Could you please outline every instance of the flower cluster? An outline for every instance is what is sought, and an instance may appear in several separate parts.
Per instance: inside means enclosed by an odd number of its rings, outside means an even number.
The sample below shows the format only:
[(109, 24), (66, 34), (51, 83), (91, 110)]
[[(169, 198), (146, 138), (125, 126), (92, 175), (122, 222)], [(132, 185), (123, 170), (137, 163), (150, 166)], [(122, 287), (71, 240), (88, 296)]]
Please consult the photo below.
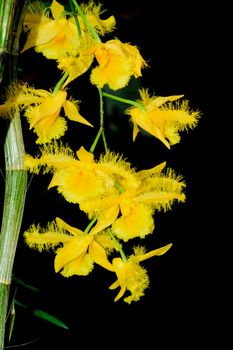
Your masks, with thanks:
[[(81, 212), (86, 214), (87, 224), (80, 223), (80, 228), (73, 227), (58, 217), (44, 228), (34, 224), (23, 234), (28, 247), (41, 251), (51, 249), (55, 252), (54, 269), (66, 277), (75, 275), (84, 276), (89, 274), (96, 264), (116, 275), (116, 281), (109, 286), (110, 290), (120, 288), (115, 301), (126, 295), (123, 300), (128, 303), (140, 300), (149, 284), (149, 278), (146, 270), (142, 264), (144, 260), (166, 253), (171, 247), (171, 243), (148, 252), (144, 246), (133, 247), (133, 253), (127, 257), (124, 251), (124, 246), (135, 239), (143, 239), (154, 232), (156, 212), (171, 210), (175, 202), (185, 202), (185, 180), (172, 169), (166, 167), (166, 161), (149, 169), (138, 170), (121, 154), (116, 153), (108, 148), (104, 132), (103, 97), (114, 99), (129, 105), (124, 112), (129, 116), (133, 126), (133, 142), (141, 128), (159, 140), (168, 148), (180, 141), (180, 132), (196, 126), (200, 116), (200, 112), (191, 110), (183, 95), (176, 95), (164, 97), (150, 95), (147, 88), (139, 89), (140, 99), (135, 101), (118, 97), (103, 90), (105, 86), (114, 91), (126, 87), (132, 77), (137, 78), (142, 75), (142, 69), (149, 67), (137, 47), (121, 41), (115, 37), (107, 41), (103, 40), (104, 35), (114, 31), (116, 24), (114, 15), (102, 20), (102, 5), (91, 1), (87, 4), (78, 4), (75, 0), (71, 0), (69, 12), (59, 1), (53, 0), (47, 9), (40, 1), (34, 1), (29, 5), (23, 26), (28, 36), (20, 54), (32, 48), (54, 62), (62, 74), (60, 81), (49, 91), (35, 88), (24, 83), (15, 83), (10, 86), (6, 94), (4, 103), (0, 107), (0, 115), (10, 117), (14, 109), (19, 109), (37, 136), (36, 143), (40, 145), (38, 156), (25, 155), (25, 169), (35, 174), (50, 173), (52, 177), (47, 189), (55, 187), (67, 202), (76, 204)], [(69, 97), (68, 84), (89, 70), (89, 83), (97, 87), (100, 98), (100, 127), (89, 151), (85, 145), (80, 145), (75, 153), (60, 140), (68, 127), (72, 127), (72, 121), (94, 128), (92, 124), (79, 113), (79, 102)], [(94, 152), (101, 136), (104, 142), (104, 150), (97, 160)]]

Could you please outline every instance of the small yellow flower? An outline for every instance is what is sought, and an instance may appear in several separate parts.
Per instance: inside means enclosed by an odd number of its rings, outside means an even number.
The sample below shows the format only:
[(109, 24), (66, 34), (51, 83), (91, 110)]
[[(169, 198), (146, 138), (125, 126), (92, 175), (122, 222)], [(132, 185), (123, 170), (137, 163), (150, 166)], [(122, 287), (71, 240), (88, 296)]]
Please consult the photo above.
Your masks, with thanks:
[[(75, 24), (71, 20), (66, 18), (64, 6), (60, 5), (56, 0), (53, 0), (50, 7), (52, 18), (49, 18), (47, 14), (43, 14), (39, 17), (37, 13), (28, 13), (26, 17), (24, 25), (30, 28), (30, 32), (21, 53), (33, 47), (35, 47), (36, 52), (41, 52), (46, 58), (51, 59), (57, 59), (62, 57), (68, 54), (73, 55), (77, 55), (79, 48), (78, 32)], [(35, 12), (38, 10), (35, 8)]]
[(69, 225), (59, 218), (56, 218), (56, 223), (50, 223), (47, 228), (42, 230), (34, 225), (32, 225), (30, 229), (24, 233), (25, 240), (29, 247), (38, 249), (40, 251), (51, 248), (51, 247), (56, 250), (56, 255), (54, 263), (55, 271), (60, 272), (63, 276), (68, 277), (75, 275), (87, 275), (92, 271), (94, 263), (96, 263), (108, 270), (113, 272), (113, 268), (107, 257), (107, 253), (113, 249), (110, 238), (106, 234), (98, 232), (99, 236), (95, 232), (95, 235), (91, 232), (87, 234), (80, 230)]
[(120, 258), (114, 258), (112, 262), (113, 268), (117, 276), (117, 280), (108, 288), (115, 289), (120, 287), (120, 291), (115, 298), (114, 301), (118, 301), (125, 293), (128, 290), (131, 294), (127, 297), (124, 298), (124, 301), (130, 304), (133, 301), (138, 301), (144, 294), (145, 289), (149, 287), (149, 278), (146, 271), (139, 263), (154, 256), (159, 256), (164, 254), (171, 248), (172, 244), (167, 244), (167, 245), (149, 252), (150, 253), (144, 253), (143, 248), (139, 247), (135, 249), (135, 253), (128, 258), (127, 261), (124, 261)]
[(140, 92), (141, 98), (138, 102), (144, 107), (144, 110), (137, 107), (130, 107), (125, 113), (130, 115), (133, 123), (133, 139), (134, 141), (139, 131), (139, 127), (140, 127), (160, 140), (166, 147), (170, 148), (170, 145), (174, 145), (180, 141), (180, 137), (178, 132), (186, 129), (195, 127), (200, 116), (200, 112), (190, 111), (187, 100), (186, 100), (179, 104), (178, 101), (174, 106), (171, 101), (175, 101), (183, 97), (183, 95), (163, 97), (150, 97), (147, 90), (141, 88)]
[[(100, 17), (103, 12), (104, 14), (104, 10), (102, 10), (102, 5), (100, 4), (95, 4), (94, 1), (91, 1), (86, 4), (82, 3), (81, 2), (80, 6), (84, 15), (93, 28), (99, 35), (103, 36), (104, 34), (112, 32), (115, 28), (116, 22), (114, 16), (111, 16), (105, 19), (101, 19)], [(80, 25), (83, 31), (87, 31), (85, 24), (80, 16), (78, 17)]]
[[(80, 16), (77, 16), (81, 31), (81, 36), (78, 31), (74, 17), (66, 15), (64, 6), (55, 0), (53, 0), (50, 7), (51, 17), (49, 17), (48, 12), (42, 11), (42, 5), (36, 3), (36, 5), (30, 5), (29, 10), (25, 17), (24, 25), (29, 34), (21, 53), (33, 47), (35, 47), (36, 52), (41, 52), (46, 58), (59, 60), (66, 57), (77, 57), (82, 56), (79, 61), (83, 66), (79, 70), (84, 71), (84, 67), (87, 68), (88, 64), (83, 62), (84, 58), (88, 59), (89, 66), (91, 64), (90, 60), (92, 55), (83, 54), (84, 46), (87, 48), (87, 42), (90, 48), (95, 43), (88, 29)], [(82, 10), (87, 19), (94, 29), (99, 35), (103, 35), (112, 31), (115, 27), (115, 18), (112, 16), (103, 20), (99, 18), (103, 11), (101, 9), (102, 5), (95, 5), (93, 1), (91, 1), (87, 4), (81, 4)]]
[(131, 76), (137, 77), (141, 76), (141, 70), (146, 64), (139, 51), (136, 46), (133, 46), (127, 43), (123, 43), (117, 39), (107, 41), (106, 43), (100, 43), (96, 45), (94, 53), (99, 65), (92, 70), (90, 78), (92, 83), (98, 87), (102, 89), (106, 83), (113, 90), (117, 90), (126, 86), (129, 81)]
[(20, 85), (18, 86), (14, 85), (9, 89), (7, 101), (0, 107), (0, 113), (9, 114), (11, 110), (17, 107), (25, 110), (24, 114), (26, 117), (30, 125), (30, 129), (33, 128), (38, 137), (35, 143), (41, 144), (49, 142), (53, 139), (57, 139), (64, 135), (67, 128), (66, 120), (60, 115), (63, 107), (64, 112), (68, 119), (90, 126), (92, 126), (87, 120), (80, 115), (77, 102), (73, 101), (67, 100), (67, 92), (60, 90), (55, 95), (45, 90), (31, 88), (26, 85)]

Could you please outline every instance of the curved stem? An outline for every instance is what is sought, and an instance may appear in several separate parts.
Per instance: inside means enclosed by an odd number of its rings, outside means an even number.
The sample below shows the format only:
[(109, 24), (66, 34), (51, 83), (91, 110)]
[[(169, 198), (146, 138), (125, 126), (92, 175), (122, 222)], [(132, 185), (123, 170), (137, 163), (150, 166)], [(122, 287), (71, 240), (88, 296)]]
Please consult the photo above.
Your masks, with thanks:
[(69, 0), (69, 4), (71, 9), (72, 15), (75, 21), (78, 32), (78, 35), (81, 37), (82, 34), (80, 26), (78, 19), (78, 18), (75, 14), (75, 10), (74, 5), (72, 1), (73, 0)]
[(127, 258), (123, 250), (121, 245), (115, 237), (114, 234), (113, 234), (111, 229), (109, 229), (111, 228), (107, 229), (107, 233), (109, 234), (115, 245), (120, 254), (123, 261), (124, 262), (126, 263), (127, 262)]
[(83, 13), (80, 7), (76, 1), (77, 0), (72, 0), (73, 4), (74, 4), (75, 8), (85, 24), (90, 32), (97, 43), (100, 43), (101, 41), (100, 37), (99, 36), (94, 29), (87, 19), (85, 15)]
[(63, 75), (56, 85), (52, 93), (52, 95), (55, 95), (62, 87), (65, 81), (69, 74), (68, 72), (64, 73)]
[(135, 101), (119, 97), (105, 92), (103, 92), (103, 96), (107, 97), (111, 99), (116, 100), (120, 102), (121, 102), (132, 105), (138, 108), (143, 111), (145, 110), (144, 106), (141, 104)]
[(85, 234), (89, 233), (90, 230), (97, 220), (97, 219), (95, 216), (88, 225), (84, 231), (84, 233), (87, 233)]

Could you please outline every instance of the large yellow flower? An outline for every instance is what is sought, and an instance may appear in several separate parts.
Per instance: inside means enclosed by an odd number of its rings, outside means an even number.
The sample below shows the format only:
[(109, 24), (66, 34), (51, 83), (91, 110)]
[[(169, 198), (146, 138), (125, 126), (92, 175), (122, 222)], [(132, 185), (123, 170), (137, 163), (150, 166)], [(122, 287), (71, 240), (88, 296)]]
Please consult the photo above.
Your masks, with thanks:
[(33, 159), (32, 157), (26, 155), (25, 162), (25, 167), (33, 172), (38, 172), (40, 166), (44, 166), (47, 171), (51, 171), (53, 175), (49, 188), (56, 186), (58, 190), (65, 198), (68, 202), (77, 203), (91, 202), (99, 198), (106, 197), (109, 193), (114, 194), (118, 193), (116, 186), (118, 177), (119, 178), (126, 180), (133, 186), (136, 186), (133, 172), (130, 168), (128, 163), (118, 158), (120, 156), (109, 153), (96, 161), (93, 155), (82, 147), (77, 151), (75, 156), (68, 147), (61, 146), (54, 144), (54, 149), (49, 145), (43, 148), (41, 157)]
[(186, 186), (180, 176), (176, 176), (174, 172), (169, 168), (166, 173), (161, 172), (165, 166), (165, 162), (151, 169), (144, 170), (137, 172), (126, 162), (118, 157), (111, 154), (107, 154), (98, 161), (95, 161), (93, 155), (81, 147), (77, 153), (78, 159), (75, 158), (71, 151), (66, 147), (60, 147), (55, 145), (53, 150), (51, 146), (43, 148), (41, 157), (35, 159), (27, 155), (25, 159), (25, 168), (37, 174), (41, 166), (45, 166), (45, 171), (51, 171), (53, 175), (49, 188), (56, 186), (58, 191), (64, 196), (67, 201), (74, 203), (78, 203), (81, 210), (85, 212), (90, 218), (96, 217), (98, 221), (96, 226), (101, 228), (111, 226), (114, 234), (120, 239), (127, 241), (132, 238), (139, 237), (143, 238), (154, 231), (154, 221), (153, 216), (155, 211), (170, 209), (175, 201), (185, 202), (185, 196), (182, 189)]
[(131, 76), (137, 77), (141, 76), (141, 70), (146, 64), (139, 51), (138, 48), (127, 43), (123, 43), (117, 39), (112, 39), (105, 43), (101, 43), (97, 44), (94, 50), (95, 56), (99, 64), (99, 65), (92, 70), (90, 78), (92, 83), (98, 87), (102, 89), (106, 83), (112, 90), (116, 90), (125, 87), (128, 83)]
[(56, 249), (56, 255), (54, 263), (55, 272), (60, 272), (63, 276), (68, 277), (75, 275), (86, 275), (91, 272), (95, 263), (96, 263), (108, 270), (113, 271), (112, 265), (108, 260), (107, 255), (113, 248), (113, 244), (110, 238), (105, 234), (95, 230), (95, 234), (91, 232), (87, 234), (80, 230), (69, 225), (59, 218), (56, 218), (56, 223), (52, 223), (48, 224), (47, 228), (43, 230), (33, 224), (24, 234), (25, 240), (29, 247), (38, 249), (40, 251), (51, 248)]
[(141, 99), (137, 101), (141, 104), (143, 108), (131, 107), (125, 113), (130, 115), (133, 123), (133, 139), (134, 141), (139, 131), (139, 127), (143, 129), (157, 138), (167, 147), (170, 148), (170, 145), (174, 145), (180, 141), (180, 137), (178, 132), (186, 129), (195, 127), (200, 116), (200, 112), (196, 111), (190, 111), (187, 100), (186, 100), (179, 104), (178, 101), (174, 106), (171, 101), (175, 101), (183, 97), (183, 95), (162, 97), (149, 96), (148, 91), (142, 88), (140, 91)]
[(67, 100), (67, 92), (63, 90), (58, 91), (55, 95), (45, 90), (32, 88), (25, 85), (12, 85), (9, 90), (6, 102), (0, 106), (0, 114), (10, 114), (11, 110), (17, 107), (25, 110), (24, 114), (26, 117), (30, 125), (30, 129), (34, 130), (38, 137), (35, 143), (41, 144), (49, 142), (53, 139), (57, 139), (64, 135), (67, 128), (66, 120), (60, 115), (63, 107), (66, 116), (71, 120), (90, 126), (92, 126), (87, 120), (80, 115), (77, 102), (73, 101)]
[(124, 190), (120, 193), (115, 193), (110, 192), (104, 197), (96, 199), (88, 200), (80, 204), (80, 209), (92, 216), (101, 216), (101, 222), (108, 221), (108, 225), (112, 225), (112, 231), (118, 238), (125, 241), (137, 237), (143, 238), (154, 231), (154, 221), (153, 216), (156, 211), (164, 210), (165, 211), (171, 208), (172, 204), (176, 201), (185, 202), (185, 196), (183, 189), (185, 185), (180, 176), (176, 176), (174, 172), (170, 169), (165, 173), (161, 173), (166, 163), (162, 163), (154, 168), (137, 172), (134, 174), (136, 186), (128, 186), (128, 189), (125, 188), (123, 183), (120, 182), (120, 188)]
[(129, 257), (126, 261), (123, 261), (122, 258), (114, 258), (112, 262), (113, 268), (117, 276), (117, 280), (108, 288), (115, 289), (120, 287), (120, 291), (115, 298), (114, 301), (118, 301), (125, 293), (128, 290), (131, 294), (123, 299), (124, 301), (130, 304), (133, 301), (138, 301), (144, 294), (145, 289), (149, 287), (149, 278), (146, 270), (139, 263), (154, 256), (159, 256), (164, 254), (171, 248), (172, 244), (168, 244), (162, 247), (151, 251), (145, 254), (143, 247), (137, 247), (134, 254)]

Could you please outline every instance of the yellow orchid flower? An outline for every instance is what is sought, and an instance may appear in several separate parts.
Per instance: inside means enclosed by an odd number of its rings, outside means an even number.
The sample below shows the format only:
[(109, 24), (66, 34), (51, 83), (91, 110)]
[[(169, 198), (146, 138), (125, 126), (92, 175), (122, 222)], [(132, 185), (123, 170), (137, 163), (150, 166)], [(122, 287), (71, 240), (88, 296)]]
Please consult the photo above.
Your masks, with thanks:
[(34, 225), (32, 225), (30, 229), (24, 233), (25, 240), (29, 247), (38, 249), (40, 251), (51, 248), (56, 249), (56, 255), (54, 263), (55, 272), (60, 272), (63, 276), (68, 277), (75, 275), (86, 275), (91, 272), (95, 263), (96, 263), (108, 270), (113, 272), (113, 268), (111, 264), (108, 260), (107, 255), (113, 248), (113, 244), (108, 236), (102, 232), (95, 230), (95, 234), (91, 231), (87, 234), (80, 230), (69, 225), (59, 218), (56, 218), (56, 224), (52, 223), (48, 224), (47, 228), (42, 230)]
[(122, 258), (114, 258), (112, 262), (113, 269), (117, 276), (117, 280), (108, 288), (112, 290), (120, 287), (120, 290), (114, 300), (116, 302), (123, 296), (127, 290), (132, 294), (124, 298), (124, 301), (130, 304), (133, 301), (138, 301), (144, 294), (145, 289), (149, 287), (149, 278), (146, 271), (139, 263), (150, 258), (154, 256), (159, 256), (164, 254), (171, 248), (172, 244), (171, 243), (164, 246), (144, 254), (144, 248), (140, 247), (135, 248), (134, 256), (133, 254), (126, 260), (128, 261), (123, 261)]
[(96, 217), (98, 221), (96, 226), (101, 228), (111, 226), (114, 234), (120, 239), (127, 241), (132, 238), (139, 237), (143, 238), (154, 231), (154, 220), (153, 216), (156, 211), (164, 210), (165, 211), (171, 208), (172, 204), (176, 201), (185, 202), (185, 196), (183, 192), (185, 185), (181, 176), (176, 176), (173, 170), (168, 169), (166, 173), (161, 173), (165, 166), (165, 162), (150, 169), (135, 172), (128, 163), (111, 153), (101, 157), (99, 161), (95, 161), (93, 155), (81, 147), (77, 153), (77, 160), (69, 148), (55, 145), (53, 150), (50, 145), (43, 148), (41, 157), (35, 159), (27, 155), (25, 158), (25, 168), (35, 173), (39, 172), (40, 167), (44, 167), (45, 172), (50, 171), (54, 174), (48, 188), (56, 186), (59, 193), (61, 193), (68, 202), (78, 203), (81, 210), (88, 214), (89, 218)]
[(186, 129), (195, 127), (200, 116), (200, 112), (196, 111), (190, 111), (187, 100), (186, 100), (179, 104), (178, 102), (174, 105), (171, 103), (183, 97), (183, 95), (161, 97), (149, 96), (148, 91), (144, 89), (139, 90), (141, 98), (138, 102), (144, 107), (144, 110), (137, 107), (130, 107), (125, 113), (130, 115), (133, 123), (133, 139), (134, 141), (139, 131), (139, 127), (140, 127), (160, 140), (168, 148), (181, 140), (178, 132)]
[[(111, 32), (115, 29), (116, 21), (113, 15), (105, 19), (101, 19), (100, 17), (103, 12), (104, 14), (104, 10), (102, 8), (102, 4), (95, 4), (94, 1), (90, 1), (86, 4), (82, 3), (81, 2), (80, 7), (83, 13), (87, 20), (95, 31), (101, 36)], [(80, 26), (83, 31), (87, 31), (86, 25), (85, 24), (80, 16), (78, 16), (78, 21), (79, 19)]]
[(107, 222), (108, 226), (112, 225), (112, 232), (120, 239), (125, 241), (137, 237), (143, 238), (147, 235), (152, 233), (154, 229), (154, 220), (153, 216), (156, 211), (167, 210), (171, 209), (172, 204), (176, 201), (185, 202), (185, 195), (183, 191), (185, 184), (180, 176), (176, 176), (174, 172), (169, 168), (165, 174), (161, 172), (165, 166), (165, 162), (153, 168), (135, 173), (136, 186), (126, 189), (121, 193), (109, 193), (105, 196), (101, 198), (88, 200), (81, 203), (79, 208), (91, 216), (101, 216), (101, 223)]
[(133, 171), (128, 163), (115, 154), (110, 152), (105, 155), (100, 157), (99, 161), (94, 160), (93, 154), (87, 151), (82, 146), (74, 155), (68, 147), (60, 146), (54, 144), (54, 149), (49, 145), (43, 148), (41, 157), (34, 159), (26, 154), (25, 161), (25, 168), (35, 173), (38, 173), (40, 167), (44, 166), (46, 171), (50, 171), (53, 173), (53, 177), (49, 185), (49, 188), (56, 186), (59, 193), (63, 195), (68, 202), (77, 203), (79, 204), (88, 201), (96, 200), (98, 198), (106, 197), (108, 193), (118, 193), (116, 186), (118, 178), (125, 182), (124, 186), (136, 186), (136, 180), (134, 176)]
[(26, 15), (24, 25), (30, 29), (30, 32), (21, 53), (33, 47), (35, 47), (36, 52), (41, 52), (47, 59), (57, 59), (69, 54), (74, 56), (78, 54), (79, 46), (79, 38), (76, 25), (71, 20), (66, 18), (64, 7), (55, 0), (53, 0), (50, 7), (52, 18), (48, 18), (47, 11), (40, 16), (38, 16), (37, 7), (32, 8), (31, 12)]
[(131, 76), (137, 77), (141, 76), (141, 69), (146, 66), (145, 62), (136, 46), (133, 46), (127, 43), (123, 43), (117, 39), (113, 39), (103, 43), (98, 43), (94, 49), (94, 53), (99, 65), (92, 70), (90, 78), (92, 83), (99, 88), (103, 88), (106, 83), (113, 90), (117, 90), (126, 86), (129, 81)]
[[(43, 6), (37, 3), (34, 5), (30, 5), (29, 10), (25, 17), (24, 25), (30, 32), (21, 53), (33, 47), (35, 47), (36, 52), (41, 52), (47, 59), (56, 59), (58, 60), (67, 57), (75, 57), (81, 55), (84, 49), (83, 46), (87, 47), (87, 43), (94, 45), (94, 41), (91, 35), (81, 17), (77, 15), (77, 16), (81, 31), (79, 34), (74, 17), (66, 15), (64, 6), (55, 0), (53, 0), (51, 5), (49, 8), (51, 12), (51, 17), (49, 17), (48, 12), (42, 11)], [(102, 5), (95, 5), (93, 1), (91, 1), (87, 4), (81, 4), (80, 6), (89, 23), (90, 23), (95, 31), (100, 35), (111, 32), (115, 27), (115, 19), (113, 15), (108, 18), (103, 20), (99, 18), (103, 11), (101, 9)], [(89, 61), (93, 60), (93, 55), (84, 55)], [(85, 63), (85, 68), (88, 66)]]
[(92, 126), (87, 120), (80, 115), (78, 108), (78, 102), (67, 100), (67, 92), (63, 90), (58, 91), (55, 95), (45, 90), (31, 88), (26, 85), (14, 85), (9, 88), (6, 102), (2, 105), (0, 105), (0, 114), (10, 114), (11, 109), (18, 107), (25, 110), (24, 114), (26, 117), (30, 125), (30, 129), (34, 130), (38, 137), (35, 143), (41, 144), (49, 142), (53, 139), (57, 139), (64, 135), (67, 128), (66, 120), (60, 115), (62, 107), (68, 119), (90, 126)]

